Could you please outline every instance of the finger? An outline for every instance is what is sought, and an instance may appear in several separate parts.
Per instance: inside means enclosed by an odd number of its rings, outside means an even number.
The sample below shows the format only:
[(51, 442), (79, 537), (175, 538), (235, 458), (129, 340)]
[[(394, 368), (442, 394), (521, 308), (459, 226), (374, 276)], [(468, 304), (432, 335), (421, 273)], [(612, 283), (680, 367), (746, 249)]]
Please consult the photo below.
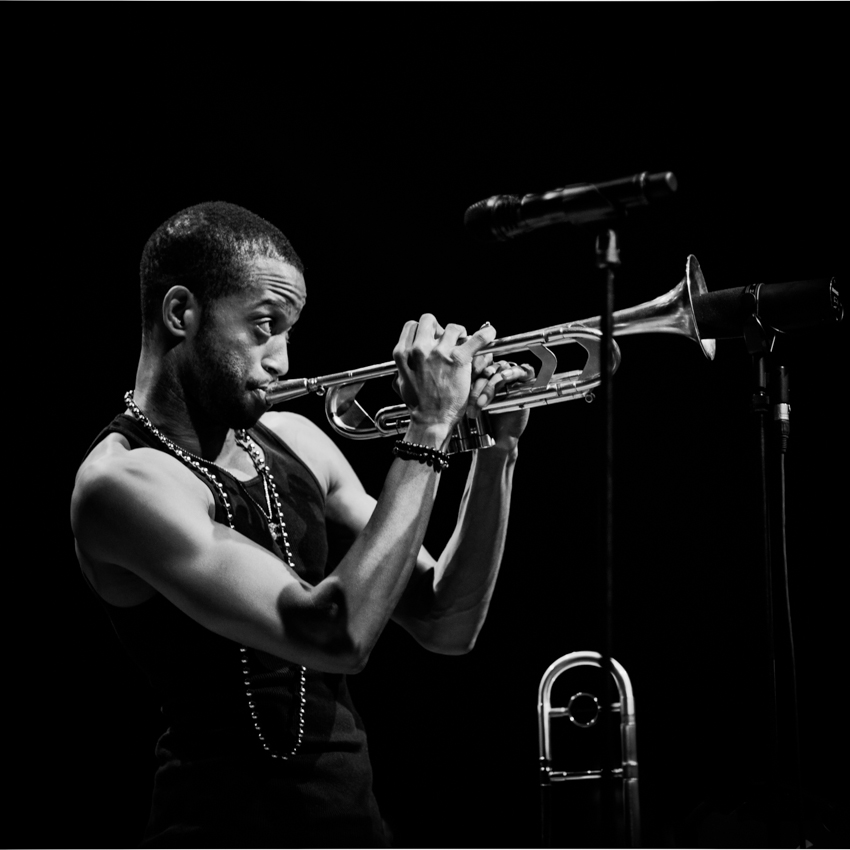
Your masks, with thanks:
[(502, 373), (496, 373), (489, 378), (476, 399), (476, 405), (481, 409), (491, 402), (500, 384), (503, 384)]
[(496, 335), (495, 328), (487, 321), (480, 329), (466, 339), (462, 344), (460, 354), (472, 360), (477, 352), (495, 339)]
[(471, 395), (471, 402), (480, 409), (491, 402), (499, 385), (502, 381), (500, 376), (501, 372), (505, 365), (504, 362), (490, 364), (482, 373), (475, 382), (474, 391)]
[(402, 360), (406, 361), (406, 355), (413, 343), (418, 327), (418, 322), (411, 320), (405, 323), (401, 332), (398, 342), (393, 351), (393, 357), (398, 365)]
[(477, 376), (483, 373), (493, 362), (493, 355), (489, 352), (484, 352), (482, 353), (476, 354), (473, 360), (473, 374)]
[[(487, 386), (489, 381), (499, 370), (499, 366), (492, 362), (492, 354), (488, 352), (476, 355), (473, 360), (473, 380), (470, 390), (467, 412), (471, 415), (476, 415), (481, 405), (477, 403), (478, 398)], [(483, 404), (490, 403), (486, 399)]]
[(529, 364), (522, 364), (520, 368), (523, 370), (523, 377), (517, 380), (518, 383), (533, 383), (536, 379), (536, 370)]
[(475, 402), (479, 407), (483, 407), (490, 403), (498, 390), (503, 386), (523, 384), (534, 379), (535, 374), (533, 368), (526, 364), (521, 365), (500, 361), (489, 368), (498, 370), (489, 375), (485, 385), (478, 392)]
[(498, 373), (499, 383), (506, 385), (514, 385), (523, 384), (534, 380), (536, 374), (534, 368), (527, 364), (519, 364), (511, 363)]
[(448, 357), (452, 351), (458, 344), (458, 340), (467, 337), (466, 327), (453, 323), (449, 323), (446, 327), (438, 343), (437, 347)]
[(494, 367), (490, 366), (473, 381), (470, 391), (469, 400), (470, 409), (477, 402), (478, 398), (488, 385), (489, 381), (493, 374), (491, 371)]
[(415, 337), (415, 342), (429, 344), (436, 338), (442, 335), (443, 331), (436, 318), (433, 314), (428, 313), (421, 315), (418, 325)]

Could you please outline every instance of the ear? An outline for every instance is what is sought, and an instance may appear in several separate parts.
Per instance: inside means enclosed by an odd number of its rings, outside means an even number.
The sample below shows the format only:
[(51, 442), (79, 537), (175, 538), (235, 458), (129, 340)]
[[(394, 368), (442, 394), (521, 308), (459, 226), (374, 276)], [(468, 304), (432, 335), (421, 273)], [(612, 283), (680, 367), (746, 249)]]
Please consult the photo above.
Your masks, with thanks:
[(184, 338), (196, 328), (200, 313), (199, 305), (193, 293), (183, 285), (177, 285), (170, 288), (163, 299), (162, 312), (163, 323), (167, 331), (174, 336)]

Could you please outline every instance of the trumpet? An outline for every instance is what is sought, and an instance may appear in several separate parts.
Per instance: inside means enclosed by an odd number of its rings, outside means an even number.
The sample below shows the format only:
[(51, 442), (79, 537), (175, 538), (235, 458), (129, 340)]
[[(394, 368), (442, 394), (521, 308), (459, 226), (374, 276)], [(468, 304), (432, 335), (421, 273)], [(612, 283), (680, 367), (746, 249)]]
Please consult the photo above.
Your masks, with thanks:
[[(535, 381), (499, 392), (484, 409), (484, 414), (501, 413), (578, 399), (593, 400), (592, 390), (601, 383), (600, 353), (602, 344), (601, 316), (548, 327), (495, 340), (480, 350), (496, 357), (526, 350), (540, 360)], [(403, 403), (385, 407), (371, 417), (355, 398), (366, 381), (398, 374), (395, 363), (390, 361), (372, 366), (311, 378), (281, 380), (269, 385), (266, 397), (273, 406), (310, 393), (325, 397), (326, 414), (332, 429), (346, 438), (363, 440), (389, 436), (403, 436), (410, 421), (409, 410)], [(694, 314), (694, 301), (708, 291), (697, 258), (691, 254), (687, 259), (684, 277), (675, 287), (657, 298), (633, 307), (617, 311), (612, 315), (614, 336), (648, 333), (666, 333), (684, 336), (695, 341), (709, 360), (715, 358), (715, 340), (701, 338)], [(449, 453), (489, 447), (493, 442), (487, 432), (485, 417), (464, 417), (456, 428), (449, 446)], [(582, 369), (556, 374), (557, 358), (550, 347), (576, 343), (586, 351), (587, 358)], [(613, 341), (612, 372), (616, 371), (621, 361), (619, 346)]]

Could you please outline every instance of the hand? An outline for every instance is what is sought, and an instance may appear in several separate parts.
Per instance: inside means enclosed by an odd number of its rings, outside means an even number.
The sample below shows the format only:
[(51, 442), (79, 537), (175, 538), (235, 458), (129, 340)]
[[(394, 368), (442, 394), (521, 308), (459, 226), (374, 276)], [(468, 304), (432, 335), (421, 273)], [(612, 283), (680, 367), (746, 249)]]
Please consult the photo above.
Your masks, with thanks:
[(466, 329), (459, 324), (450, 324), (443, 328), (432, 314), (424, 314), (418, 322), (410, 321), (406, 323), (393, 353), (398, 370), (396, 389), (411, 411), (411, 421), (426, 427), (434, 425), (453, 427), (463, 413), (469, 401), (472, 379), (472, 366), (476, 353), (495, 338), (495, 329), (488, 323), (471, 336), (467, 336)]
[[(476, 356), (473, 365), (474, 378), (467, 410), (468, 415), (476, 415), (492, 401), (497, 391), (503, 388), (514, 389), (523, 385), (533, 383), (536, 377), (535, 370), (528, 364), (518, 364), (507, 361), (493, 361), (492, 356), (485, 352)], [(529, 409), (490, 415), (490, 429), (497, 446), (510, 450), (515, 447), (528, 422)]]

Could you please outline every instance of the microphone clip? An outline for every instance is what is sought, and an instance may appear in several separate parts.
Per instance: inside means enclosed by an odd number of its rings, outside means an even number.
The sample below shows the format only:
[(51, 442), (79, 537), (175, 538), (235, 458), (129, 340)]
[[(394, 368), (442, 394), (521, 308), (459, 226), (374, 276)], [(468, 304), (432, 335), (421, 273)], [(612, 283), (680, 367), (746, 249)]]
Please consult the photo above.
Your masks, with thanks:
[(761, 289), (764, 284), (748, 284), (742, 295), (744, 310), (748, 314), (744, 321), (743, 328), (743, 334), (748, 352), (752, 355), (764, 355), (772, 352), (778, 331), (764, 320), (760, 314), (759, 303)]

